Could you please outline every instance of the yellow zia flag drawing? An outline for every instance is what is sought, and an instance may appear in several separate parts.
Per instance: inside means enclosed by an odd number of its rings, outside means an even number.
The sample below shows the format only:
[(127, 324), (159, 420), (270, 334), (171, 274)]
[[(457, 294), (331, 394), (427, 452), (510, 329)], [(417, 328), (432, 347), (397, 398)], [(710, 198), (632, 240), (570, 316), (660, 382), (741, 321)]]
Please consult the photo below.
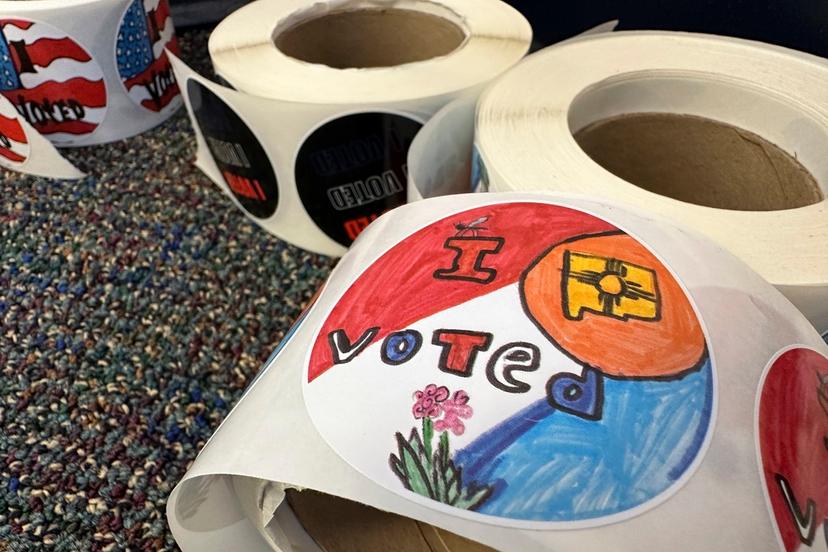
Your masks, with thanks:
[(617, 259), (570, 251), (564, 253), (562, 298), (565, 316), (570, 319), (581, 320), (586, 311), (623, 320), (632, 318), (647, 321), (656, 321), (660, 319), (660, 303), (655, 270)]

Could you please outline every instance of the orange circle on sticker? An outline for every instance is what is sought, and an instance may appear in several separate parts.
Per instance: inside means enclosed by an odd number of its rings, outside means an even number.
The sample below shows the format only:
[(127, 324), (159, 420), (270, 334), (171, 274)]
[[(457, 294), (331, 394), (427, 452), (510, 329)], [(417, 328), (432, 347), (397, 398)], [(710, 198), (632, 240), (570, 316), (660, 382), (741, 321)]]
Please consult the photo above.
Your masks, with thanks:
[(521, 281), (521, 294), (527, 313), (539, 329), (559, 348), (574, 359), (597, 369), (610, 377), (633, 378), (669, 378), (697, 368), (706, 356), (705, 340), (701, 326), (685, 293), (673, 276), (655, 256), (633, 238), (621, 231), (573, 239), (554, 246), (535, 261), (524, 274)]

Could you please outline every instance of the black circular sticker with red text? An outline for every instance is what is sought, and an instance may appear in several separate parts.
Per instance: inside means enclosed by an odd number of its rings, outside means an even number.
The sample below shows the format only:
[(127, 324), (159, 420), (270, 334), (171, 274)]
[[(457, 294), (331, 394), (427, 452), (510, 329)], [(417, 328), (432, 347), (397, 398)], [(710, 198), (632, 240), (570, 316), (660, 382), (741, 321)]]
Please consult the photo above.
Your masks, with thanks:
[(405, 203), (407, 171), (406, 160), (409, 147), (422, 124), (408, 117), (389, 113), (372, 112), (347, 115), (324, 124), (311, 133), (300, 149), (296, 160), (295, 175), (298, 193), (310, 217), (330, 238), (347, 247), (369, 223), (386, 211)]
[(214, 93), (199, 82), (191, 79), (187, 86), (188, 94), (194, 115), (206, 142), (208, 148), (229, 189), (245, 210), (257, 218), (267, 218), (275, 212), (278, 201), (278, 190), (277, 179), (269, 159), (263, 148), (250, 129), (230, 107)]

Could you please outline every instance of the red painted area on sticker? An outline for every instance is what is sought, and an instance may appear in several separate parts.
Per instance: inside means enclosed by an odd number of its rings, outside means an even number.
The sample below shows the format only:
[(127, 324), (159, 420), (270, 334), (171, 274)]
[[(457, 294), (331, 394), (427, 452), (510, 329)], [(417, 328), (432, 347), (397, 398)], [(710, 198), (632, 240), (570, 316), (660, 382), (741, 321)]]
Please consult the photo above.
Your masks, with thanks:
[(5, 81), (3, 94), (15, 107), (20, 115), (39, 132), (46, 135), (57, 133), (76, 134), (86, 134), (92, 132), (99, 124), (100, 115), (90, 116), (88, 109), (106, 107), (106, 87), (99, 67), (86, 49), (61, 31), (47, 24), (15, 19), (0, 19), (0, 42), (4, 43), (8, 56), (1, 62)]
[(0, 134), (8, 138), (9, 139), (19, 143), (28, 143), (22, 126), (16, 118), (8, 118), (0, 114)]
[(23, 30), (28, 30), (35, 22), (31, 21), (16, 19), (6, 19), (2, 21), (2, 25), (7, 25), (5, 24), (11, 25)]
[(25, 161), (26, 157), (15, 152), (7, 148), (0, 146), (0, 156), (1, 156), (11, 161), (19, 163)]
[(141, 101), (142, 107), (158, 112), (165, 107), (176, 97), (181, 93), (174, 76), (170, 62), (165, 51), (159, 58), (155, 59), (151, 65), (145, 71), (125, 81), (125, 86), (129, 92), (138, 85), (147, 89), (151, 97)]
[(41, 104), (48, 102), (53, 105), (60, 99), (73, 100), (79, 103), (85, 108), (98, 108), (106, 106), (106, 92), (102, 80), (96, 81), (90, 81), (81, 77), (76, 77), (62, 82), (48, 81), (30, 89), (20, 89), (3, 92), (6, 97), (16, 105), (26, 102)]
[[(398, 330), (426, 317), (515, 283), (531, 262), (551, 246), (574, 236), (616, 230), (614, 226), (593, 216), (570, 208), (540, 203), (509, 203), (479, 207), (447, 217), (420, 230), (402, 241), (372, 264), (344, 294), (326, 320), (314, 345), (308, 370), (308, 381), (312, 381), (333, 366), (333, 359), (327, 336), (337, 330), (343, 330), (351, 340), (357, 339), (367, 328), (375, 326), (380, 328), (374, 339), (378, 341), (394, 330)], [(469, 239), (502, 238), (503, 243), (499, 250), (483, 255), (478, 264), (481, 270), (492, 271), (494, 275), (490, 280), (435, 277), (435, 267), (450, 275), (454, 266), (466, 266), (462, 254), (445, 245), (462, 236)], [(485, 218), (485, 224), (469, 232), (470, 224)]]
[[(65, 58), (81, 62), (86, 62), (92, 59), (85, 50), (70, 38), (67, 37), (58, 39), (54, 38), (41, 38), (30, 44), (25, 45), (26, 51), (31, 62), (35, 65), (45, 68), (56, 60)], [(16, 51), (12, 49), (12, 55), (16, 56)]]
[(826, 538), (824, 527), (828, 513), (828, 358), (812, 350), (799, 348), (784, 352), (768, 370), (761, 392), (758, 417), (759, 444), (765, 482), (772, 512), (786, 551), (791, 552), (805, 544)]

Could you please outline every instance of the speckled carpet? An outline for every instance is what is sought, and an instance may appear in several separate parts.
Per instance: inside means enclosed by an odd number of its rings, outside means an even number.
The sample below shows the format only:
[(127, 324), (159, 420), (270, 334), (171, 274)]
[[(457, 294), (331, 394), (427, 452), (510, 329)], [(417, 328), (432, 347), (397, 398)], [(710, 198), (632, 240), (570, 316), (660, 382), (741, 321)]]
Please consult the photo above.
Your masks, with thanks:
[[(0, 172), (3, 193), (0, 214), (0, 552), (42, 549), (63, 551), (176, 550), (164, 516), (169, 493), (330, 270), (333, 261), (289, 246), (253, 226), (192, 164), (196, 146), (184, 109), (164, 125), (139, 137), (104, 146), (61, 151), (91, 176), (79, 182), (44, 180)], [(207, 76), (206, 31), (191, 31), (181, 35), (183, 58)]]

